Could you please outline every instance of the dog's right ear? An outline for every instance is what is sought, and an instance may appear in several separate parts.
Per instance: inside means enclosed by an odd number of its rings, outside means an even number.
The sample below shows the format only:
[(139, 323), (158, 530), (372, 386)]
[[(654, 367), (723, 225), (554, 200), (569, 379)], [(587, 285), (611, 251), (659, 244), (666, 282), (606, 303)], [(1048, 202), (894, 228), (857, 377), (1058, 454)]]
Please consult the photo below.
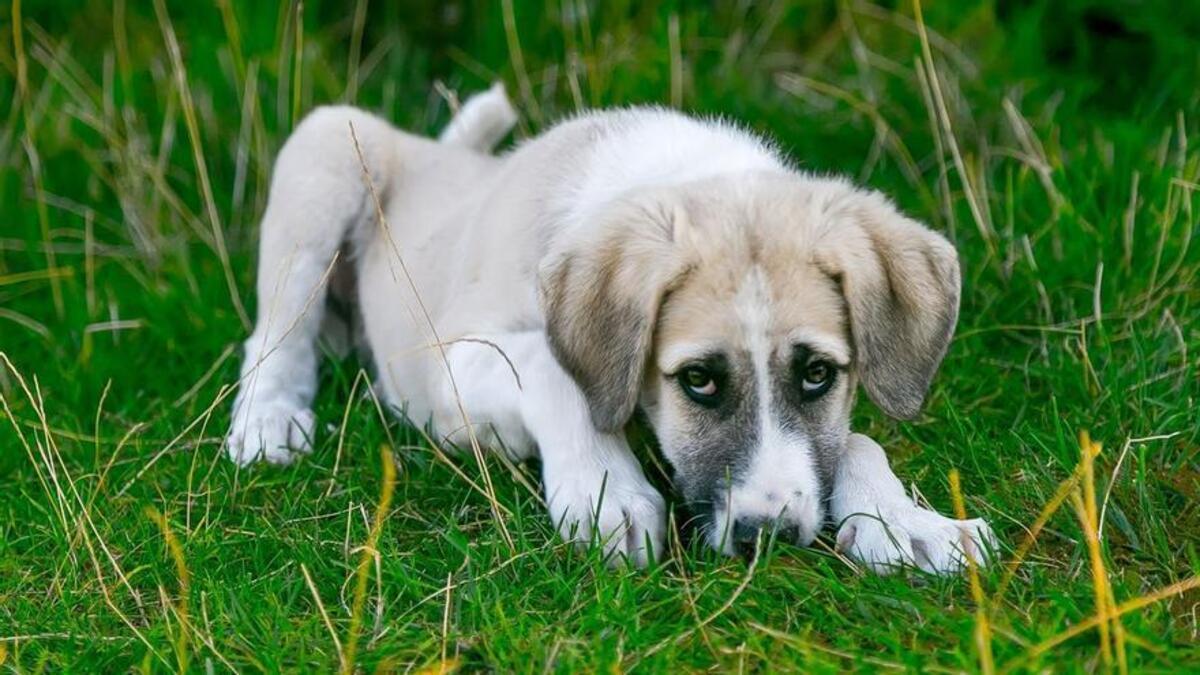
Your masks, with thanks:
[(623, 199), (605, 208), (603, 215), (590, 222), (579, 223), (559, 235), (565, 237), (557, 251), (552, 251), (539, 271), (539, 290), (546, 317), (549, 343), (558, 361), (577, 383), (587, 399), (595, 428), (610, 433), (622, 429), (635, 411), (653, 341), (654, 329), (662, 299), (686, 270), (675, 243), (675, 234), (685, 218), (682, 209), (666, 196), (656, 192)]
[(844, 191), (827, 208), (840, 226), (830, 230), (817, 245), (816, 259), (821, 267), (841, 285), (845, 297), (854, 347), (856, 367), (868, 395), (886, 414), (907, 420), (919, 412), (933, 377), (949, 345), (958, 316), (961, 279), (957, 251), (943, 236), (902, 215), (879, 192)]

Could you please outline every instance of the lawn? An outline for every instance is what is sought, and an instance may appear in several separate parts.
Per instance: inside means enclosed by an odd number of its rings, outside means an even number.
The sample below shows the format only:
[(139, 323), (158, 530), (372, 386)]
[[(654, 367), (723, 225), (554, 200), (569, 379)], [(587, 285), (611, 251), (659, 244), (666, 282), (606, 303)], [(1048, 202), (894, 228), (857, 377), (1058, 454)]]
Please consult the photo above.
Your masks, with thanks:
[[(0, 8), (0, 462), (0, 668), (17, 672), (293, 670), (691, 671), (695, 670), (1152, 671), (1200, 669), (1200, 242), (1194, 242), (1200, 172), (1200, 7), (1192, 3), (942, 1), (838, 2), (433, 1), (301, 3), (25, 0)], [(950, 236), (963, 258), (964, 292), (958, 332), (919, 420), (890, 421), (861, 396), (854, 425), (880, 441), (911, 490), (945, 513), (955, 510), (950, 474), (957, 470), (966, 513), (989, 519), (1001, 540), (1000, 561), (973, 576), (870, 575), (834, 553), (829, 532), (811, 549), (768, 543), (755, 562), (720, 557), (676, 527), (666, 560), (649, 570), (607, 569), (597, 553), (577, 554), (559, 541), (539, 499), (537, 468), (490, 459), (484, 468), (385, 415), (369, 395), (370, 371), (353, 359), (326, 363), (316, 410), (321, 424), (314, 454), (293, 467), (237, 469), (221, 448), (252, 298), (256, 231), (275, 153), (300, 116), (321, 103), (353, 101), (407, 128), (434, 134), (449, 117), (452, 100), (503, 79), (522, 113), (514, 143), (580, 108), (650, 103), (732, 118), (772, 136), (804, 168), (845, 174), (890, 195), (909, 213)], [(631, 429), (657, 481), (670, 483), (643, 430)]]

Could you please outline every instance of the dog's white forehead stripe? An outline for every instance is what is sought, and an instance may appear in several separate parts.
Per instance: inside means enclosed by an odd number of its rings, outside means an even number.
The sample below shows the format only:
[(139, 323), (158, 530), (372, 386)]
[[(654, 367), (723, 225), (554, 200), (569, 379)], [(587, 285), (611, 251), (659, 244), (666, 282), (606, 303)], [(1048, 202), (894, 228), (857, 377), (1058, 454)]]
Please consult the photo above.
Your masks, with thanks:
[(774, 518), (785, 515), (803, 524), (806, 530), (814, 530), (819, 524), (819, 510), (816, 506), (819, 492), (811, 447), (807, 439), (785, 432), (776, 417), (773, 404), (770, 367), (773, 348), (771, 337), (772, 299), (766, 275), (760, 267), (754, 267), (745, 278), (735, 297), (737, 320), (751, 358), (757, 401), (758, 446), (754, 448), (749, 468), (737, 485), (731, 487), (725, 517), (736, 518), (744, 516)]
[[(765, 275), (760, 267), (754, 266), (744, 279), (735, 296), (735, 312), (754, 365), (756, 382), (761, 386), (767, 382), (765, 377), (771, 352), (770, 331), (771, 318), (770, 293)], [(766, 403), (766, 399), (760, 397), (761, 402)]]
[(764, 446), (776, 440), (777, 426), (773, 423), (771, 411), (770, 361), (772, 346), (770, 338), (771, 318), (771, 296), (765, 274), (760, 267), (754, 266), (744, 279), (735, 296), (735, 311), (752, 363), (758, 409), (759, 439)]

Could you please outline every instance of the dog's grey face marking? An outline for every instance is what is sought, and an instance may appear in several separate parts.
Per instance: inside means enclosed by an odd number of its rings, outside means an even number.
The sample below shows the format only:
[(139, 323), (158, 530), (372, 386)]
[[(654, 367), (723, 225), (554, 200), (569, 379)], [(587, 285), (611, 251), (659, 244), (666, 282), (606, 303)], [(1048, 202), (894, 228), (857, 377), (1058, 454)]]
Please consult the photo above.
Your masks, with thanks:
[[(758, 446), (763, 425), (752, 357), (745, 349), (728, 354), (712, 353), (684, 363), (677, 371), (662, 373), (665, 391), (677, 390), (682, 395), (681, 416), (685, 429), (681, 443), (670, 454), (677, 459), (676, 483), (688, 500), (695, 506), (720, 504), (730, 486), (744, 482)], [(766, 412), (784, 437), (806, 438), (815, 465), (822, 502), (827, 495), (844, 435), (833, 420), (843, 408), (839, 395), (848, 392), (846, 366), (804, 344), (797, 344), (773, 356), (769, 371), (772, 405)], [(697, 395), (697, 383), (708, 384), (701, 391), (713, 391)]]
[[(711, 504), (717, 502), (728, 479), (736, 479), (746, 472), (751, 459), (751, 450), (757, 445), (759, 432), (757, 401), (749, 355), (743, 352), (731, 353), (713, 352), (688, 360), (676, 369), (662, 374), (664, 392), (677, 400), (682, 432), (680, 441), (670, 454), (676, 467), (676, 482), (688, 501), (694, 504)], [(696, 395), (691, 376), (698, 373), (710, 380), (715, 393), (703, 397)]]
[(820, 351), (807, 344), (793, 345), (788, 362), (778, 364), (773, 384), (776, 392), (774, 412), (784, 433), (805, 437), (810, 440), (810, 448), (818, 474), (822, 501), (828, 498), (841, 449), (848, 432), (848, 414), (852, 405), (853, 388), (848, 364), (837, 357)]
[[(807, 280), (790, 269), (778, 278), (761, 262), (730, 269), (733, 279), (698, 271), (664, 303), (659, 331), (658, 376), (643, 398), (665, 456), (674, 468), (677, 487), (698, 514), (709, 519), (707, 537), (713, 546), (729, 552), (756, 536), (759, 528), (778, 530), (780, 536), (803, 544), (811, 540), (822, 523), (824, 502), (846, 433), (851, 388), (848, 354), (836, 302), (836, 289), (816, 275)], [(798, 283), (811, 282), (802, 299), (780, 302), (779, 293)]]

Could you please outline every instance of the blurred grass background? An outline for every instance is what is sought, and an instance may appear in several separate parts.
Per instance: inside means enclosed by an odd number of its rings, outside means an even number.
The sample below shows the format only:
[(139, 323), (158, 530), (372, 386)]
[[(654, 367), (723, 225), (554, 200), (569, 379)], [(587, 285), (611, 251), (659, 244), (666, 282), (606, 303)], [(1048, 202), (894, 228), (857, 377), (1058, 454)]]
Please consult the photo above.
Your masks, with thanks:
[(982, 573), (983, 610), (963, 579), (863, 576), (828, 550), (772, 546), (755, 568), (682, 540), (665, 563), (648, 572), (608, 571), (592, 556), (571, 555), (557, 540), (538, 502), (536, 469), (494, 463), (498, 495), (516, 545), (509, 549), (478, 490), (474, 462), (449, 457), (360, 397), (366, 376), (352, 359), (326, 368), (316, 410), (325, 425), (313, 457), (292, 468), (238, 471), (220, 451), (244, 328), (234, 296), (251, 309), (255, 236), (275, 152), (299, 117), (320, 103), (355, 102), (415, 131), (435, 133), (450, 115), (447, 99), (504, 80), (523, 115), (516, 141), (581, 108), (648, 103), (732, 118), (774, 137), (806, 169), (845, 174), (888, 193), (910, 213), (951, 236), (964, 258), (964, 299), (959, 331), (922, 419), (898, 425), (862, 403), (855, 424), (887, 446), (901, 476), (940, 511), (950, 511), (947, 471), (959, 468), (970, 513), (987, 517), (1004, 540), (1007, 561), (1079, 459), (1078, 428), (1105, 442), (1095, 466), (1101, 561), (1116, 604), (1194, 579), (1200, 570), (1199, 257), (1194, 244), (1200, 101), (1200, 4), (1122, 0), (931, 2), (919, 17), (909, 2), (600, 2), (581, 0), (441, 2), (23, 1), (0, 7), (0, 465), (0, 667), (24, 670), (306, 670), (339, 668), (352, 623), (354, 575), (382, 487), (378, 448), (387, 443), (400, 472), (371, 573), (356, 665), (365, 670), (940, 670), (1029, 669), (1188, 670), (1200, 666), (1196, 591), (1169, 596), (1065, 640), (1061, 633), (1097, 614), (1098, 600), (1083, 524), (1068, 499), (1001, 594), (1002, 567)]

